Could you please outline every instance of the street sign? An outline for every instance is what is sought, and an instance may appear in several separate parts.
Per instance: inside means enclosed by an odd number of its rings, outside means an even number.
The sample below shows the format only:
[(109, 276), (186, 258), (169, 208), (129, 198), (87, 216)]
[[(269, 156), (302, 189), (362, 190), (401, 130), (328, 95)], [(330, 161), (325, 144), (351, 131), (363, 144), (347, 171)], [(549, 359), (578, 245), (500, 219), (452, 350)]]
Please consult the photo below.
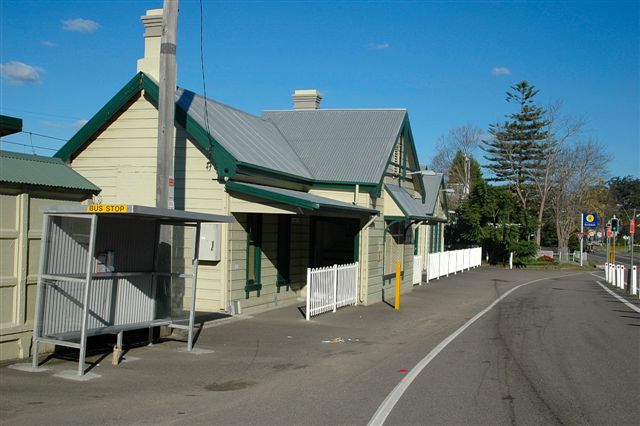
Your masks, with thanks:
[(635, 223), (636, 221), (634, 217), (630, 222), (629, 229), (630, 234), (634, 234), (635, 232)]
[(588, 214), (583, 214), (583, 226), (586, 228), (596, 228), (598, 224), (598, 218), (597, 213), (586, 213)]

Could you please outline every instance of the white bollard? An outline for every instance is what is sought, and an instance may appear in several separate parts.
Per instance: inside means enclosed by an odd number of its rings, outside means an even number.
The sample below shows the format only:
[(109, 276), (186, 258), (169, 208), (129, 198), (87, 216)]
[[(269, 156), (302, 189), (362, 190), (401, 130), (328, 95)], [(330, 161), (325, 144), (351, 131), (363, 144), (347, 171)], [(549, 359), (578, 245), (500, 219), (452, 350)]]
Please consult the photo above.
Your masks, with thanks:
[(634, 265), (631, 270), (631, 277), (630, 281), (631, 289), (631, 294), (633, 295), (637, 295), (639, 294), (638, 289), (638, 281), (637, 266)]
[(621, 278), (621, 265), (616, 265), (616, 283), (618, 288), (622, 288), (623, 284)]
[(614, 286), (616, 286), (616, 273), (615, 264), (610, 264), (610, 284)]
[(609, 265), (607, 261), (604, 265), (605, 276), (605, 280), (608, 284), (609, 280)]
[(625, 265), (621, 265), (620, 272), (620, 288), (624, 290), (625, 288), (626, 290), (626, 270)]

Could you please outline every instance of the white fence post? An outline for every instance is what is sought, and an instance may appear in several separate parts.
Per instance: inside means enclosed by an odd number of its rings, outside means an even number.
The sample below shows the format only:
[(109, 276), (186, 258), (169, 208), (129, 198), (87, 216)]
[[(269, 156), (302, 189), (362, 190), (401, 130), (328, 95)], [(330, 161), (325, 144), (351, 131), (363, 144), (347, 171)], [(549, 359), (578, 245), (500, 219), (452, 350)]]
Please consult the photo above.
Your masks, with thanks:
[(333, 312), (335, 312), (338, 306), (338, 265), (333, 265)]
[(359, 262), (356, 262), (355, 279), (356, 286), (355, 291), (355, 301), (354, 306), (357, 306), (358, 302), (358, 294), (360, 290), (360, 281), (359, 266), (360, 268)]
[(311, 280), (311, 268), (307, 268), (307, 285), (306, 292), (307, 290), (306, 299), (306, 321), (310, 320), (310, 297), (312, 289), (311, 288), (312, 285)]

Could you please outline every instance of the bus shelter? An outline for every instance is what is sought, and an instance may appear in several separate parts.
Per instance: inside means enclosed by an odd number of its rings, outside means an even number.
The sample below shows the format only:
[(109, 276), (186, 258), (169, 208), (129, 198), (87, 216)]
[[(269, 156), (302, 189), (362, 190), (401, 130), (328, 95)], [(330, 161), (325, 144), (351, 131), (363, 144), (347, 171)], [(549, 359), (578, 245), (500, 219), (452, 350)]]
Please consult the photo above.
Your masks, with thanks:
[(122, 333), (127, 330), (150, 328), (150, 337), (154, 326), (167, 326), (188, 331), (187, 350), (192, 351), (201, 228), (202, 223), (228, 223), (233, 219), (229, 216), (216, 215), (132, 205), (108, 205), (68, 206), (43, 207), (43, 232), (37, 289), (34, 330), (33, 367), (39, 367), (39, 343), (46, 343), (79, 349), (78, 375), (84, 375), (88, 335), (118, 334), (118, 347), (122, 347)]

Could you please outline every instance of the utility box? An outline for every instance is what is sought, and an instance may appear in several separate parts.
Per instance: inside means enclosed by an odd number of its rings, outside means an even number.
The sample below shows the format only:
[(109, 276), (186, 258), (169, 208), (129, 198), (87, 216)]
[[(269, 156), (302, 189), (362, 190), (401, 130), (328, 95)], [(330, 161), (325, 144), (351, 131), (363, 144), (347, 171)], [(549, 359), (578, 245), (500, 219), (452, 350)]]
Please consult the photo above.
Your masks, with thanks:
[(221, 261), (221, 225), (216, 223), (202, 223), (200, 230), (199, 253), (198, 251), (199, 260), (204, 261)]

